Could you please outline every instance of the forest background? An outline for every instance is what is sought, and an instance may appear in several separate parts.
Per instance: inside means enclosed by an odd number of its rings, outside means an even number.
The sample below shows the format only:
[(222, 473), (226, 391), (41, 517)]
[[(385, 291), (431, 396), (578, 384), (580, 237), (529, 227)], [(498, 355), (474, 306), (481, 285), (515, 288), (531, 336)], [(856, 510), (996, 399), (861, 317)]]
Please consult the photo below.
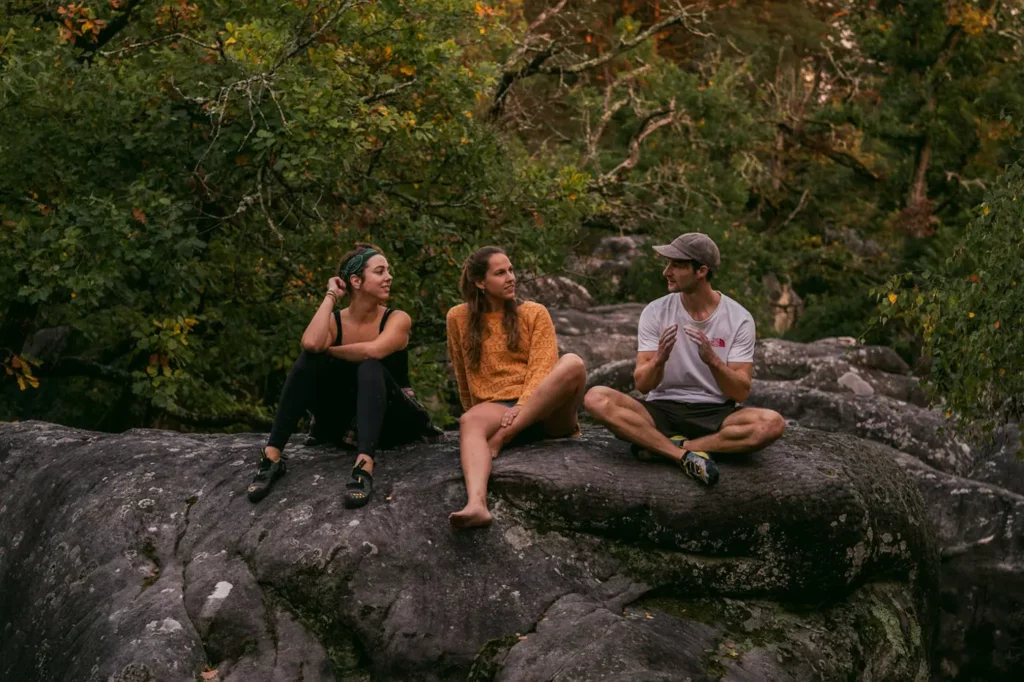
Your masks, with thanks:
[[(1024, 179), (1020, 117), (1024, 96), (1024, 19), (1020, 0), (776, 0), (691, 3), (670, 1), (256, 0), (249, 2), (166, 0), (5, 1), (0, 10), (0, 419), (35, 418), (114, 432), (135, 426), (233, 429), (266, 427), (303, 331), (342, 255), (356, 240), (383, 246), (395, 272), (394, 304), (414, 317), (413, 382), (422, 397), (444, 416), (452, 391), (444, 360), (444, 314), (458, 300), (457, 281), (462, 258), (485, 242), (505, 245), (525, 277), (566, 271), (574, 254), (606, 234), (632, 234), (665, 241), (684, 231), (706, 231), (721, 245), (725, 265), (715, 284), (758, 313), (760, 333), (773, 334), (765, 304), (772, 280), (789, 286), (804, 300), (803, 312), (784, 335), (797, 341), (844, 334), (891, 346), (926, 370), (935, 398), (971, 422), (1019, 420), (1024, 409), (1024, 300), (1016, 283), (1024, 260)], [(600, 301), (648, 301), (665, 292), (655, 259), (641, 258), (621, 281), (581, 280)]]

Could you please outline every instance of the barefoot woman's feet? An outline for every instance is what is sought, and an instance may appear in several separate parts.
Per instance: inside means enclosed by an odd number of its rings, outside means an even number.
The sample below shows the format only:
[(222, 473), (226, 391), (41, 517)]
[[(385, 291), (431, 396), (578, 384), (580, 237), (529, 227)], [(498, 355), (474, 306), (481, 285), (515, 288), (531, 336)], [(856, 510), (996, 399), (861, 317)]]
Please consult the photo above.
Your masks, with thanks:
[(486, 506), (476, 505), (468, 505), (460, 511), (449, 514), (449, 523), (456, 529), (462, 529), (476, 527), (484, 527), (490, 525), (493, 519)]

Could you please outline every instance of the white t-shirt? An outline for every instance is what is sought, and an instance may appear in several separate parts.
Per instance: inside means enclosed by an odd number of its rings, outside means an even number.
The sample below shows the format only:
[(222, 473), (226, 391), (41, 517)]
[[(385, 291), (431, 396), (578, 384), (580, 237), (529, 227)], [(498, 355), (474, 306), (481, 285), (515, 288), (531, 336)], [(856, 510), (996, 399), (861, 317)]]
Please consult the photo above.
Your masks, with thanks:
[(652, 302), (643, 309), (638, 328), (638, 352), (657, 351), (661, 332), (673, 324), (679, 325), (677, 339), (666, 365), (662, 382), (648, 394), (647, 400), (671, 400), (679, 402), (725, 403), (728, 399), (718, 386), (710, 369), (700, 358), (698, 345), (685, 334), (684, 327), (690, 325), (702, 331), (710, 340), (714, 350), (725, 362), (753, 362), (756, 335), (754, 321), (750, 313), (734, 300), (722, 293), (718, 307), (704, 322), (696, 322), (683, 307), (680, 294), (673, 293)]

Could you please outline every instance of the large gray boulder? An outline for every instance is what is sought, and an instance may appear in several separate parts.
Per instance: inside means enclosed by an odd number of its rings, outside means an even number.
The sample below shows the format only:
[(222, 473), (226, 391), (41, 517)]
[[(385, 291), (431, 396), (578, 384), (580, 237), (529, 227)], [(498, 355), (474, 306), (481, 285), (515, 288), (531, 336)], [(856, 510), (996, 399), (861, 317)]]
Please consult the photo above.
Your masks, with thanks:
[(847, 435), (796, 428), (758, 455), (722, 460), (723, 479), (713, 490), (701, 487), (672, 466), (635, 462), (624, 445), (600, 429), (586, 429), (583, 438), (542, 443), (508, 451), (496, 460), (492, 483), (493, 527), (454, 533), (444, 517), (464, 501), (456, 443), (411, 447), (379, 456), (374, 499), (363, 510), (344, 510), (340, 495), (352, 455), (324, 448), (291, 447), (290, 472), (258, 506), (244, 499), (259, 440), (256, 434), (198, 435), (142, 430), (112, 436), (31, 422), (0, 425), (0, 514), (0, 678), (26, 680), (194, 681), (201, 672), (217, 680), (768, 680), (925, 680), (937, 621), (938, 553), (921, 495), (885, 447)]
[(595, 306), (585, 311), (568, 308), (552, 309), (550, 312), (557, 330), (560, 353), (576, 353), (583, 359), (590, 370), (610, 362), (626, 359), (635, 359), (637, 344), (637, 324), (644, 304), (617, 304), (604, 306)]
[[(936, 526), (943, 558), (941, 576), (942, 592), (939, 645), (943, 657), (936, 673), (945, 679), (978, 680), (1024, 678), (1024, 553), (1024, 519), (1020, 518), (1024, 489), (1024, 462), (1019, 458), (1020, 432), (1013, 426), (998, 431), (993, 442), (970, 441), (954, 431), (953, 424), (940, 409), (929, 408), (919, 382), (905, 362), (891, 348), (859, 345), (851, 338), (833, 338), (805, 344), (776, 339), (759, 340), (755, 360), (755, 381), (747, 405), (775, 409), (791, 424), (820, 431), (849, 434), (885, 446), (878, 450), (904, 468), (912, 477), (925, 500), (930, 521)], [(564, 319), (572, 321), (572, 331), (560, 337), (566, 346), (594, 348), (587, 384), (611, 386), (626, 392), (632, 391), (636, 348), (626, 350), (631, 314), (633, 335), (642, 306), (617, 306), (606, 312), (600, 309), (555, 316), (556, 326)]]
[(892, 451), (891, 456), (915, 479), (929, 509), (929, 515), (937, 530), (942, 555), (941, 576), (940, 658), (938, 671), (946, 678), (965, 680), (1019, 679), (1024, 672), (1024, 552), (1024, 497), (1001, 487), (936, 470), (915, 457)]

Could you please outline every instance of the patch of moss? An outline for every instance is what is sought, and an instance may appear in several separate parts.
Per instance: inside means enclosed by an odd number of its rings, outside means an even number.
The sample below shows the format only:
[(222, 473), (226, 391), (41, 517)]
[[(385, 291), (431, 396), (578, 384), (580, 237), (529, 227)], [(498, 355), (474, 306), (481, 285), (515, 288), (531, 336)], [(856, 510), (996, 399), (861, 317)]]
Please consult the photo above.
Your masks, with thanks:
[(668, 553), (654, 549), (616, 543), (608, 543), (607, 547), (611, 555), (620, 562), (626, 573), (635, 579), (654, 585), (662, 584), (670, 580), (676, 571), (672, 568), (679, 562), (672, 561), (670, 557), (666, 556)]
[(264, 594), (268, 596), (270, 603), (277, 603), (292, 613), (308, 632), (312, 633), (323, 645), (339, 682), (367, 682), (371, 679), (370, 668), (371, 662), (356, 637), (329, 606), (341, 602), (340, 584), (335, 582), (324, 583), (316, 581), (316, 574), (310, 573), (307, 580), (300, 577), (279, 588), (275, 586), (265, 586)]
[(812, 664), (828, 679), (860, 679), (862, 672), (873, 679), (918, 682), (927, 678), (927, 657), (917, 613), (907, 585), (879, 583), (862, 586), (844, 598), (812, 608), (802, 603), (795, 610), (777, 602), (710, 597), (694, 598), (680, 593), (686, 582), (669, 584), (629, 605), (629, 610), (657, 611), (671, 617), (704, 623), (722, 631), (716, 649), (706, 651), (700, 661), (710, 676), (720, 678), (728, 672), (730, 661), (758, 648), (781, 655), (799, 670)]
[(475, 657), (466, 682), (492, 682), (494, 678), (500, 669), (502, 661), (510, 649), (518, 643), (518, 636), (513, 634), (489, 640), (481, 647)]
[(151, 537), (145, 537), (141, 550), (141, 554), (154, 563), (159, 565), (159, 563), (155, 545)]
[(717, 651), (712, 651), (704, 654), (700, 660), (701, 664), (708, 675), (716, 679), (722, 679), (728, 671), (726, 667), (721, 661)]
[(147, 589), (158, 581), (160, 577), (160, 569), (155, 569), (157, 570), (153, 571), (143, 579), (142, 584), (142, 588), (143, 590)]
[(678, 618), (699, 622), (718, 627), (731, 632), (741, 632), (743, 623), (750, 619), (753, 614), (742, 601), (719, 598), (684, 598), (663, 590), (648, 595), (634, 603), (633, 606), (647, 610), (657, 610)]
[(161, 566), (154, 542), (151, 537), (146, 537), (140, 550), (140, 554), (150, 561), (153, 565), (148, 574), (142, 581), (142, 591), (147, 589), (158, 581), (161, 575)]

